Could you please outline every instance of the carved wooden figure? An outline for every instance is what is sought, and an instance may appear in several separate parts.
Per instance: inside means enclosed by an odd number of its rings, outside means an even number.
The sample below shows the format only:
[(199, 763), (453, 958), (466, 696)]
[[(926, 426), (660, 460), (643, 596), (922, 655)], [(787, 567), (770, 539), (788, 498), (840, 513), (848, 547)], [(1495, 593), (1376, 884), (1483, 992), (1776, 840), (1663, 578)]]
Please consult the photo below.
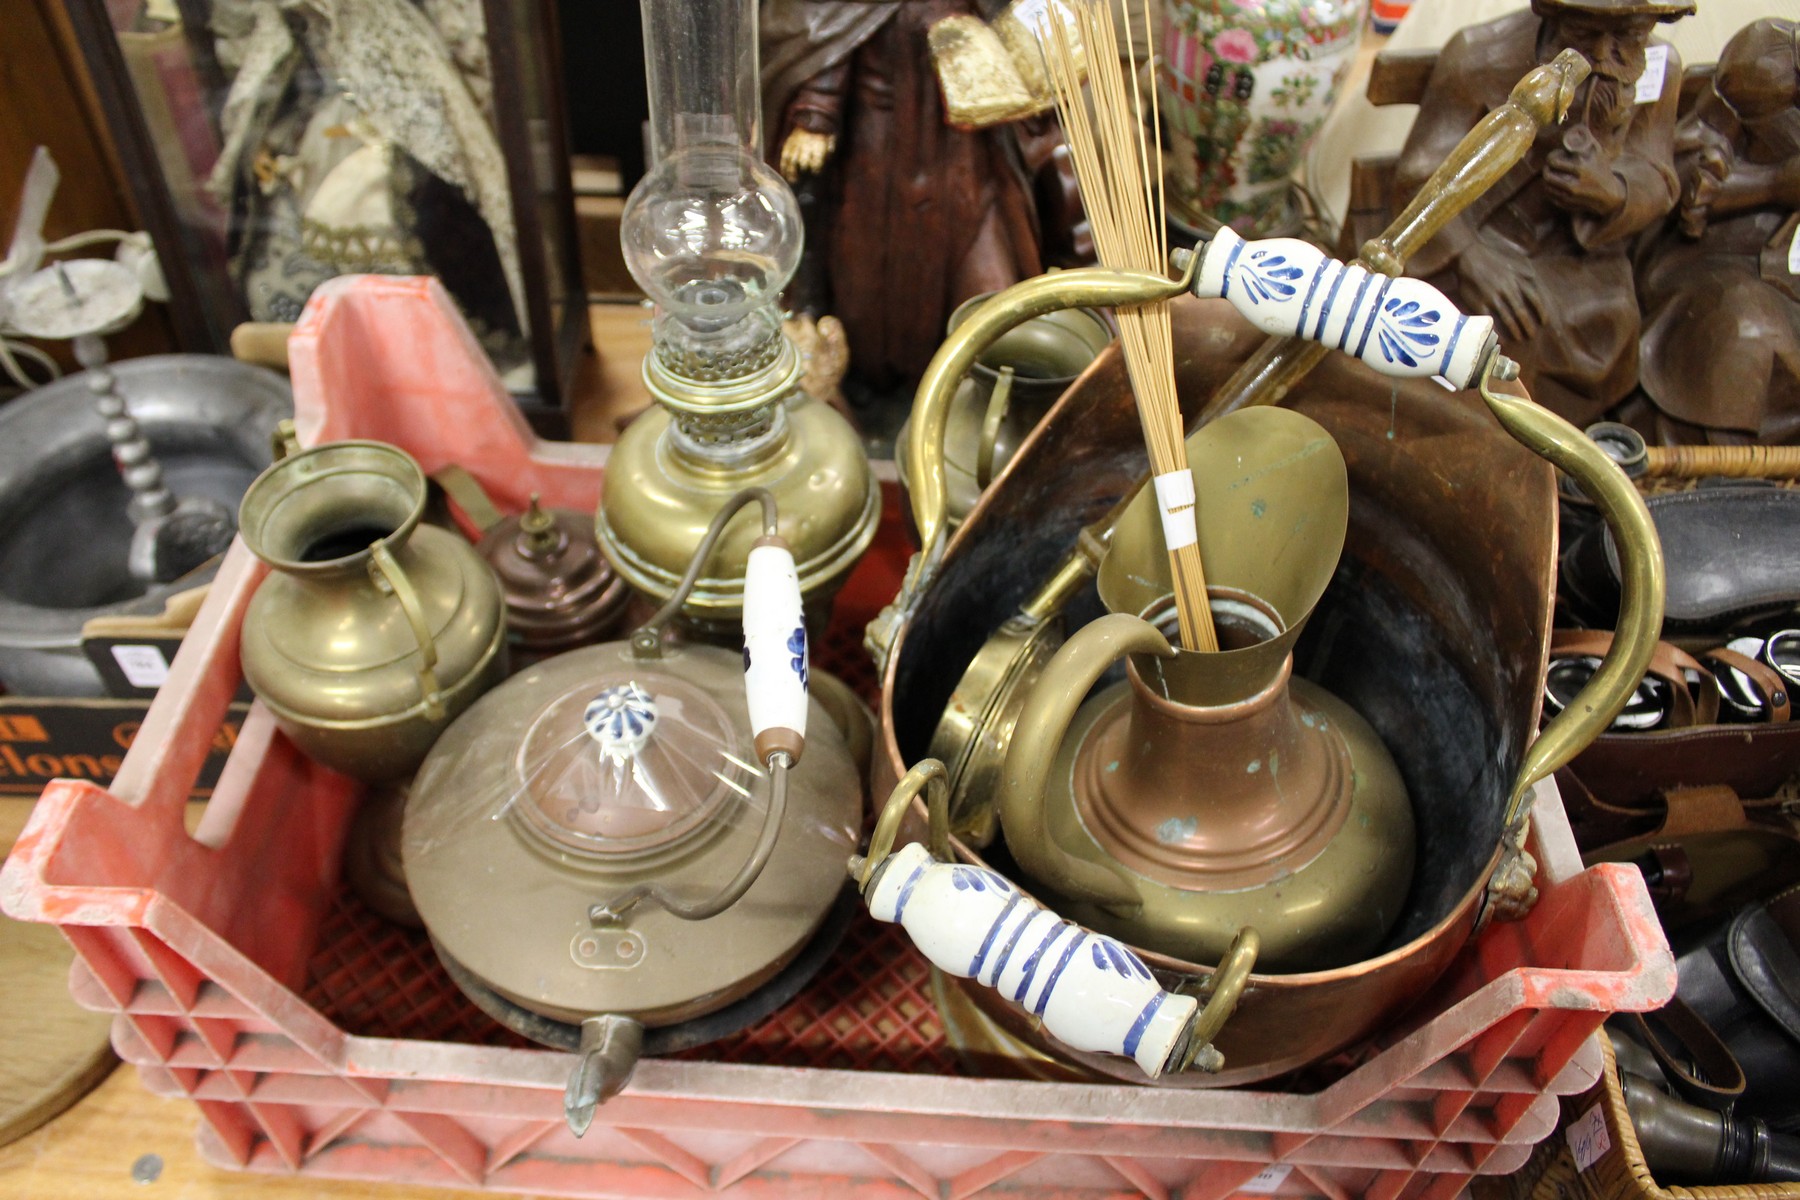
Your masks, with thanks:
[(975, 0), (764, 0), (761, 11), (762, 71), (769, 159), (793, 182), (808, 212), (809, 262), (800, 269), (798, 305), (834, 314), (845, 324), (854, 375), (880, 390), (912, 385), (941, 341), (950, 312), (968, 296), (1005, 287), (1041, 271), (1039, 215), (1031, 176), (1042, 161), (1031, 133), (1054, 117), (1036, 117), (1024, 137), (1011, 125), (962, 130), (949, 124), (929, 42), (930, 28), (948, 18), (980, 17)]
[(1679, 142), (1682, 188), (1679, 215), (1647, 249), (1639, 263), (1639, 289), (1643, 309), (1642, 386), (1652, 411), (1638, 424), (1660, 442), (1800, 442), (1800, 241), (1800, 37), (1796, 21), (1766, 18), (1744, 27), (1723, 49), (1714, 75), (1682, 123)]
[(1637, 383), (1639, 318), (1628, 243), (1671, 211), (1679, 198), (1673, 147), (1682, 64), (1671, 46), (1651, 36), (1656, 25), (1694, 12), (1694, 0), (1534, 0), (1531, 9), (1463, 30), (1440, 53), (1396, 174), (1402, 195), (1416, 190), (1463, 136), (1499, 104), (1523, 73), (1572, 47), (1594, 64), (1562, 125), (1547, 127), (1518, 166), (1461, 214), (1411, 262), (1408, 272), (1431, 280), (1467, 310), (1496, 317), (1505, 353), (1519, 360), (1533, 397), (1578, 424), (1587, 424), (1625, 398)]

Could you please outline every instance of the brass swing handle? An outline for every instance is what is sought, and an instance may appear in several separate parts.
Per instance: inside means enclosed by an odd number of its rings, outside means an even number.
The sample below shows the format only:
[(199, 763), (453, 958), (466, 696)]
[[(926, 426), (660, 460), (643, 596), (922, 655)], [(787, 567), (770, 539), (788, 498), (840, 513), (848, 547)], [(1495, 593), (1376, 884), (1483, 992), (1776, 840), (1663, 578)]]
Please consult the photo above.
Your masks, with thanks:
[(1612, 643), (1598, 670), (1578, 694), (1539, 734), (1524, 755), (1507, 805), (1505, 826), (1511, 828), (1523, 815), (1532, 786), (1567, 763), (1610, 725), (1632, 696), (1645, 673), (1660, 636), (1665, 602), (1665, 570), (1659, 537), (1640, 491), (1600, 446), (1567, 421), (1532, 401), (1519, 384), (1517, 392), (1494, 390), (1495, 382), (1512, 382), (1517, 368), (1504, 358), (1489, 366), (1479, 382), (1479, 394), (1504, 429), (1523, 445), (1573, 478), (1599, 509), (1618, 546), (1621, 600)]
[[(1192, 1068), (1215, 1073), (1226, 1064), (1212, 1043), (1246, 991), (1260, 943), (1254, 929), (1241, 929), (1216, 972), (1192, 990), (1166, 991), (1136, 954), (1121, 943), (1062, 919), (995, 872), (949, 859), (946, 775), (941, 762), (927, 758), (908, 772), (884, 804), (866, 857), (851, 858), (849, 868), (874, 918), (902, 925), (919, 949), (938, 969), (998, 990), (1033, 1013), (1053, 1037), (1077, 1050), (1128, 1056), (1151, 1078)], [(916, 841), (894, 851), (900, 825), (919, 791), (924, 790), (934, 854)]]
[(436, 670), (439, 660), (436, 646), (417, 591), (387, 546), (382, 541), (371, 545), (370, 574), (377, 589), (395, 597), (419, 645), (420, 661), (418, 676), (421, 697), (427, 717), (432, 720), (442, 720), (446, 712)]
[[(910, 427), (909, 486), (920, 545), (894, 602), (870, 625), (864, 641), (877, 661), (884, 660), (900, 619), (926, 587), (942, 559), (948, 534), (944, 440), (951, 394), (978, 357), (1004, 334), (1031, 317), (1074, 306), (1132, 307), (1167, 300), (1183, 292), (1226, 300), (1264, 332), (1300, 337), (1338, 348), (1391, 378), (1444, 377), (1456, 388), (1471, 386), (1497, 353), (1493, 317), (1461, 314), (1436, 287), (1415, 279), (1383, 275), (1337, 261), (1297, 238), (1248, 241), (1223, 228), (1210, 241), (1193, 250), (1177, 249), (1170, 257), (1182, 276), (1173, 280), (1149, 273), (1089, 268), (1037, 277), (1002, 291), (975, 309), (941, 346), (922, 377)], [(1058, 571), (1048, 590), (1080, 583), (1091, 567), (1079, 552)], [(1041, 609), (1041, 596), (1026, 609)]]

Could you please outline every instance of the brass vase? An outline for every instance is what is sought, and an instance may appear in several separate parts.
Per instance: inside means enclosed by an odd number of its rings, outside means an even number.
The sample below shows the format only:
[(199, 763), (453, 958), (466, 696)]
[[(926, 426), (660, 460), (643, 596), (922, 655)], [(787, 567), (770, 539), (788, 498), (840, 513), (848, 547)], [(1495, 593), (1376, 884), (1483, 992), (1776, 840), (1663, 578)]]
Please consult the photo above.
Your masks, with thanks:
[(266, 470), (247, 490), (240, 511), (240, 532), (249, 548), (273, 569), (252, 599), (242, 624), (241, 649), (244, 677), (290, 739), (309, 757), (346, 774), (371, 782), (399, 778), (414, 771), (444, 727), (506, 673), (504, 607), (498, 582), (473, 546), (456, 534), (421, 523), (427, 499), (426, 481), (417, 463), (402, 450), (377, 442), (349, 441), (326, 444), (285, 458)]

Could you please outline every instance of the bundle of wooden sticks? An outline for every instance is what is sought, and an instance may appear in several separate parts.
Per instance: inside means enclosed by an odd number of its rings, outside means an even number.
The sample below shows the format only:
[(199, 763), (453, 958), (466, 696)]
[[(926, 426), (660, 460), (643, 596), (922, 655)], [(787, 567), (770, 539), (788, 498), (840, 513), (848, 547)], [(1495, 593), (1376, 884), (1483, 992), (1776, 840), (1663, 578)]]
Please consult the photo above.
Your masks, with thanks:
[[(1052, 4), (1043, 39), (1048, 72), (1100, 261), (1104, 267), (1166, 273), (1168, 256), (1159, 109), (1154, 85), (1150, 89), (1148, 121), (1139, 82), (1141, 63), (1129, 47), (1122, 58), (1111, 6), (1104, 0), (1069, 0), (1073, 21), (1062, 18)], [(1194, 491), (1175, 386), (1171, 324), (1166, 301), (1117, 310), (1123, 351), (1138, 406), (1170, 557), (1182, 645), (1189, 650), (1217, 650), (1195, 522)], [(1082, 68), (1085, 59), (1091, 108), (1083, 93)]]

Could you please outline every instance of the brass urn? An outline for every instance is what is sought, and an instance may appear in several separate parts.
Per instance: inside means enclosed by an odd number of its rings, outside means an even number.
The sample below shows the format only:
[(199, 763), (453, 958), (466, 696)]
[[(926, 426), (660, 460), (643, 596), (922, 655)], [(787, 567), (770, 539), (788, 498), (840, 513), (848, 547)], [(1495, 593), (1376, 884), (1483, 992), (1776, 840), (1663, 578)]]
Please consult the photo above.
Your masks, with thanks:
[(302, 451), (274, 464), (251, 484), (242, 501), (238, 526), (249, 549), (272, 568), (248, 606), (240, 637), (245, 678), (289, 738), (310, 758), (367, 782), (400, 778), (416, 769), (443, 728), (506, 673), (504, 607), (496, 577), (466, 539), (421, 522), (427, 499), (426, 480), (416, 461), (393, 445), (345, 440)]

